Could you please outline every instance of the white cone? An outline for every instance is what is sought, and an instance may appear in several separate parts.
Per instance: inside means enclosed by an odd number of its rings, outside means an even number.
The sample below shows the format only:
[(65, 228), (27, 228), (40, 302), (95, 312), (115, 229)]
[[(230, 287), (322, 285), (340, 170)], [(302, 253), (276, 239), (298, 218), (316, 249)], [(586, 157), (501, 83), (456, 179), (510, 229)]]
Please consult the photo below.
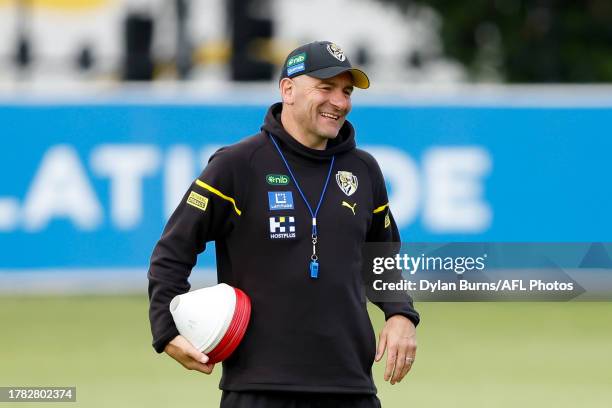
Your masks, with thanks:
[(170, 304), (170, 310), (179, 333), (184, 337), (196, 348), (200, 351), (205, 352), (212, 350), (222, 339), (232, 319), (236, 303), (236, 295), (234, 290), (231, 286), (222, 283), (214, 286), (200, 289), (176, 296)]

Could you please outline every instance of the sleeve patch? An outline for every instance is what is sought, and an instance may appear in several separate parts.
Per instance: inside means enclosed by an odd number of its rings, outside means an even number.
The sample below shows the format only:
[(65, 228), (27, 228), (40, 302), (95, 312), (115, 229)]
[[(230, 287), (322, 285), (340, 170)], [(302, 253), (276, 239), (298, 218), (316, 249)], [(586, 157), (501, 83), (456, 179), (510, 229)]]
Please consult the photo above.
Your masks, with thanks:
[(206, 211), (207, 206), (208, 202), (208, 198), (193, 191), (191, 191), (187, 199), (187, 204), (188, 204), (199, 209), (203, 211)]
[(391, 224), (389, 213), (390, 212), (387, 212), (384, 219), (384, 228), (388, 228)]

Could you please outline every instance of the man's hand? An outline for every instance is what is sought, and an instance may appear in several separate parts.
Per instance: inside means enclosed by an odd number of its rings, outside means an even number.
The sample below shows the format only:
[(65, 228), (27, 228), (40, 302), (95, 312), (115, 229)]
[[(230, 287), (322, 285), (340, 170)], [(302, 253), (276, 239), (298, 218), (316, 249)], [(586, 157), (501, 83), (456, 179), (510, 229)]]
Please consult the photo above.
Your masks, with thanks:
[(416, 336), (416, 329), (413, 323), (407, 318), (401, 315), (394, 315), (388, 319), (379, 337), (379, 342), (375, 361), (380, 361), (387, 348), (387, 358), (384, 376), (385, 381), (390, 380), (391, 385), (401, 381), (411, 368), (414, 361), (417, 347)]
[(180, 335), (178, 335), (166, 345), (164, 351), (171, 357), (177, 361), (186, 368), (190, 370), (196, 370), (206, 374), (210, 374), (214, 367), (213, 363), (208, 363), (209, 357), (197, 350), (187, 339)]

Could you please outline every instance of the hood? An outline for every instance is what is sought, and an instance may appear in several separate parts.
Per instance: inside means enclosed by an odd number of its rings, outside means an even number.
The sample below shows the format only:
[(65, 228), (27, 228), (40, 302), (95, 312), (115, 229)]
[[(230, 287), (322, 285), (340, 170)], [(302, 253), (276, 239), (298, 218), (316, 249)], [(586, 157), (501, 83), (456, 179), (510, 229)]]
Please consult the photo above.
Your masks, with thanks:
[(347, 119), (342, 126), (337, 137), (333, 139), (329, 139), (325, 150), (320, 150), (312, 149), (303, 145), (286, 132), (281, 122), (282, 103), (279, 102), (272, 105), (269, 109), (265, 117), (264, 123), (260, 130), (266, 133), (271, 133), (282, 145), (286, 149), (299, 156), (314, 160), (328, 160), (334, 155), (338, 155), (352, 150), (356, 147), (354, 129)]

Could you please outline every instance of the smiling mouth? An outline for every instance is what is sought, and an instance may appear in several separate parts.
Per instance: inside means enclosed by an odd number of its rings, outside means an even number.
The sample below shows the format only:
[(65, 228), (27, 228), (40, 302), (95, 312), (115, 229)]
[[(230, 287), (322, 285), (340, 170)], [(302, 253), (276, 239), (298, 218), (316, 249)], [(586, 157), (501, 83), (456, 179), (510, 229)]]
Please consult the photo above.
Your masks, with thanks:
[(320, 115), (326, 118), (332, 119), (337, 121), (340, 117), (340, 116), (325, 112), (321, 112)]

